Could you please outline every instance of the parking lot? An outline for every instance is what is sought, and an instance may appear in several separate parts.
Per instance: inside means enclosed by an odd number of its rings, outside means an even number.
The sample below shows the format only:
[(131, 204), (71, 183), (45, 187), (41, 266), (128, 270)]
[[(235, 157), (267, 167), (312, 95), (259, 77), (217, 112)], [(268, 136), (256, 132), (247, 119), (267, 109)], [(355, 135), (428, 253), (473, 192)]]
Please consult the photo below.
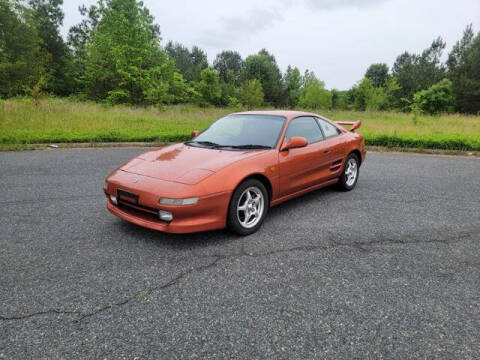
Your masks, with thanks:
[(248, 237), (238, 237), (224, 230), (188, 235), (169, 235), (148, 230), (124, 222), (107, 212), (102, 187), (105, 176), (116, 167), (145, 149), (124, 148), (120, 149), (80, 149), (0, 153), (0, 358), (38, 359), (77, 358), (117, 359), (150, 358), (281, 358), (285, 359), (330, 358), (449, 358), (479, 359), (480, 352), (480, 158), (384, 153), (369, 153), (355, 191), (343, 193), (331, 188), (323, 189), (272, 208), (260, 232)]

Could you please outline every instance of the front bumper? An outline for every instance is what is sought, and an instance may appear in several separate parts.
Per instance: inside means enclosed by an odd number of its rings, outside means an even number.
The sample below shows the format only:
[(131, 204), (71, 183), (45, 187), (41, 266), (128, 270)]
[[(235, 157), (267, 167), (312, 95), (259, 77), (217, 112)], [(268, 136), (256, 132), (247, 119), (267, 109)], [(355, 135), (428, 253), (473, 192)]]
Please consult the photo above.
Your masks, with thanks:
[[(186, 216), (186, 212), (178, 206), (177, 210), (170, 207), (167, 209), (173, 213), (174, 219), (170, 222), (166, 222), (159, 220), (153, 220), (120, 208), (120, 207), (113, 205), (109, 199), (107, 201), (107, 209), (113, 214), (124, 220), (139, 226), (168, 233), (189, 233), (226, 228), (226, 210), (228, 207), (228, 203), (230, 196), (226, 194), (219, 197), (215, 196), (215, 201), (228, 202), (225, 211), (222, 206), (214, 205), (208, 209), (205, 206), (199, 207), (193, 211), (189, 209), (190, 216)], [(181, 214), (185, 216), (180, 217)], [(167, 210), (166, 206), (164, 209)]]
[[(176, 206), (162, 205), (157, 201), (162, 197), (171, 197), (172, 191), (177, 198), (178, 187), (187, 186), (139, 176), (141, 181), (133, 186), (131, 181), (125, 181), (125, 177), (130, 178), (132, 174), (118, 173), (108, 179), (108, 185), (104, 190), (107, 200), (107, 208), (111, 213), (128, 222), (151, 229), (169, 233), (190, 233), (225, 228), (228, 208), (231, 195), (230, 191), (222, 192), (201, 196), (195, 205)], [(124, 202), (116, 205), (111, 202), (110, 195), (117, 196), (117, 190), (124, 190), (138, 195), (138, 202), (137, 206)], [(158, 219), (158, 210), (165, 210), (173, 213), (173, 219), (170, 223)]]

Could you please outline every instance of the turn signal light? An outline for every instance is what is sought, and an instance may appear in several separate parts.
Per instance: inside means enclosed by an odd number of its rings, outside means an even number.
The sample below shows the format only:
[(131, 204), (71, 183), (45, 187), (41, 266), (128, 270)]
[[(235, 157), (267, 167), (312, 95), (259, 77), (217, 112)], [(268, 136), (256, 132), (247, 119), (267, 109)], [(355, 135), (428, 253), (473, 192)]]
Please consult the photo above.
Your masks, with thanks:
[(193, 205), (197, 203), (199, 199), (198, 197), (193, 197), (195, 198), (176, 199), (168, 198), (161, 198), (160, 200), (160, 204), (174, 206), (176, 206)]

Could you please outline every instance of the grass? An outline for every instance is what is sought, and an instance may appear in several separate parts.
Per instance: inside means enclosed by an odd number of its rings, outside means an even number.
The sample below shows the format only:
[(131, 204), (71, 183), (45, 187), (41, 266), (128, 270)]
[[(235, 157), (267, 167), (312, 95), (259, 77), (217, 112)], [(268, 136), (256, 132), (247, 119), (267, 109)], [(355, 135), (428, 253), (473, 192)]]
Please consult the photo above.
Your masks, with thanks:
[(480, 151), (480, 116), (457, 114), (434, 116), (419, 116), (415, 121), (412, 114), (389, 112), (362, 112), (340, 111), (325, 111), (321, 114), (335, 121), (351, 121), (362, 120), (362, 127), (357, 131), (363, 135), (368, 145), (374, 146), (432, 149), (475, 151)]
[(180, 141), (190, 137), (192, 130), (200, 130), (208, 126), (214, 120), (230, 112), (226, 109), (210, 108), (204, 109), (186, 105), (167, 107), (163, 110), (152, 108), (138, 108), (123, 106), (111, 107), (93, 103), (83, 103), (73, 102), (66, 99), (51, 99), (43, 100), (37, 105), (28, 99), (13, 99), (0, 102), (0, 144), (21, 144), (67, 142), (105, 142), (156, 141), (161, 142)]
[[(36, 105), (31, 99), (13, 99), (0, 101), (0, 149), (29, 148), (29, 144), (41, 143), (116, 142), (170, 142), (187, 140), (193, 130), (201, 130), (220, 117), (235, 110), (224, 108), (200, 108), (189, 105), (168, 106), (163, 109), (120, 106), (111, 107), (93, 103), (81, 103), (63, 99), (50, 98), (42, 100)], [(368, 145), (391, 147), (476, 151), (480, 151), (480, 116), (457, 115), (429, 116), (420, 116), (414, 121), (412, 114), (385, 112), (317, 111), (332, 120), (354, 121), (361, 120), (363, 125), (358, 131), (364, 136)]]

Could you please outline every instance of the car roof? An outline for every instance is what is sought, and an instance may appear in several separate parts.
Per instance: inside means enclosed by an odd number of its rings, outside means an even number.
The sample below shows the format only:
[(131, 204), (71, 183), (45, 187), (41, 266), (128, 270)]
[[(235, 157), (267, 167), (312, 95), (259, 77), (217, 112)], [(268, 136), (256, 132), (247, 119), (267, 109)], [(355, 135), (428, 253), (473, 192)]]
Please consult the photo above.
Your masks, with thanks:
[(297, 111), (289, 110), (261, 110), (259, 111), (254, 111), (238, 112), (234, 114), (239, 115), (266, 115), (281, 116), (285, 117), (289, 119), (300, 116), (319, 116), (319, 115), (308, 112)]

